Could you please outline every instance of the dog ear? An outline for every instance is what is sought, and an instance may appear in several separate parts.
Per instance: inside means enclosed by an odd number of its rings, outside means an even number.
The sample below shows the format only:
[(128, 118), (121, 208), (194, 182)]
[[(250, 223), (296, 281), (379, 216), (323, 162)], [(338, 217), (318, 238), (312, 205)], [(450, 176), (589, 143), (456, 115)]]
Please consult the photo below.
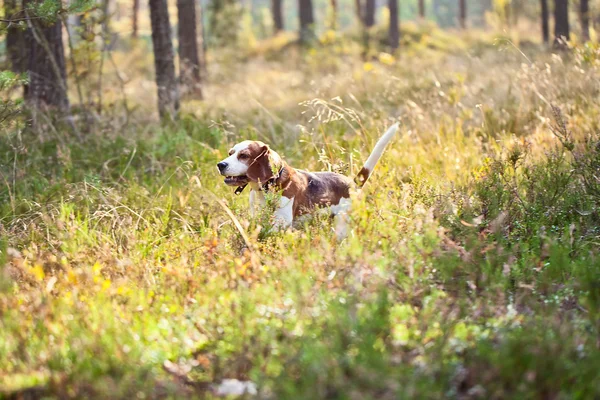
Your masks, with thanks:
[(248, 178), (252, 181), (262, 184), (266, 183), (270, 179), (274, 176), (273, 167), (271, 161), (271, 154), (269, 147), (265, 145), (260, 148), (258, 156), (254, 160), (249, 167), (246, 174)]

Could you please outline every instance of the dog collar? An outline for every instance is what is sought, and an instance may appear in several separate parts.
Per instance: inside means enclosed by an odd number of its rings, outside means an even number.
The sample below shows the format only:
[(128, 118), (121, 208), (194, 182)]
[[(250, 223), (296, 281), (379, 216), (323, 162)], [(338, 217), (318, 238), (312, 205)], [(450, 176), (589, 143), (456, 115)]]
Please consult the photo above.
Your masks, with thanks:
[(244, 185), (237, 187), (235, 191), (234, 192), (235, 195), (237, 195), (241, 194), (248, 184), (244, 184)]
[[(278, 179), (280, 178), (283, 171), (284, 167), (281, 167), (277, 174), (265, 182), (265, 183), (262, 187), (263, 191), (268, 191), (270, 186), (273, 186), (277, 180)], [(249, 184), (244, 184), (244, 185), (237, 187), (235, 191), (234, 192), (235, 196), (241, 194), (248, 185)]]
[(269, 179), (262, 187), (262, 189), (266, 192), (268, 192), (270, 187), (274, 186), (274, 185), (279, 178), (280, 178), (283, 171), (284, 167), (282, 166), (276, 175)]

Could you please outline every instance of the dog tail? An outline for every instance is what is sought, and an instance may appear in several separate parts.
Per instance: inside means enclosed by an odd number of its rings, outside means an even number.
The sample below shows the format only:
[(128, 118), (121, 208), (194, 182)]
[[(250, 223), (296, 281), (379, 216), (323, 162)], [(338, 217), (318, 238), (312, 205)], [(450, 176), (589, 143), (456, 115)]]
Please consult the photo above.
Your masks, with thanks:
[(364, 164), (364, 165), (354, 180), (358, 187), (360, 188), (364, 186), (382, 155), (385, 149), (388, 144), (392, 139), (397, 131), (399, 127), (399, 123), (396, 123), (390, 126), (383, 136), (379, 139), (374, 148), (372, 152)]

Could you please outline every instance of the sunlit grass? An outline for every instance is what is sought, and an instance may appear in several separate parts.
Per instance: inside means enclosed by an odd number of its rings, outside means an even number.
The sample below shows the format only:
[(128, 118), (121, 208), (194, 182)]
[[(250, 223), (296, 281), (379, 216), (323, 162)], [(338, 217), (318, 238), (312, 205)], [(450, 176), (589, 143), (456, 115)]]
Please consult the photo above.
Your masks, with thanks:
[[(257, 382), (260, 397), (289, 398), (596, 397), (600, 391), (598, 260), (597, 168), (599, 68), (597, 47), (580, 48), (562, 58), (534, 50), (526, 54), (481, 40), (445, 36), (434, 30), (398, 56), (379, 51), (373, 60), (361, 60), (357, 43), (330, 35), (316, 48), (301, 51), (281, 38), (261, 44), (245, 63), (229, 63), (227, 57), (211, 60), (204, 101), (186, 101), (181, 122), (161, 128), (146, 111), (154, 108), (152, 78), (137, 50), (115, 56), (130, 80), (125, 86), (133, 112), (128, 125), (107, 121), (105, 130), (77, 139), (66, 131), (40, 136), (30, 131), (3, 133), (1, 143), (0, 276), (0, 391), (10, 393), (27, 390), (53, 397), (183, 397), (207, 395), (208, 385), (229, 378)], [(268, 230), (268, 217), (252, 220), (247, 213), (247, 196), (236, 197), (216, 173), (215, 164), (238, 139), (255, 138), (268, 142), (294, 167), (356, 174), (381, 131), (399, 116), (403, 127), (352, 208), (351, 235), (341, 243), (336, 242), (328, 219), (316, 217), (297, 230), (279, 233)], [(563, 119), (576, 146), (571, 153), (550, 129)], [(109, 103), (121, 97), (109, 77), (105, 99)], [(224, 208), (229, 208), (242, 225), (245, 240)], [(182, 376), (164, 370), (166, 360), (181, 368)], [(418, 37), (420, 27), (407, 27), (407, 38)], [(562, 108), (558, 122), (549, 105)]]

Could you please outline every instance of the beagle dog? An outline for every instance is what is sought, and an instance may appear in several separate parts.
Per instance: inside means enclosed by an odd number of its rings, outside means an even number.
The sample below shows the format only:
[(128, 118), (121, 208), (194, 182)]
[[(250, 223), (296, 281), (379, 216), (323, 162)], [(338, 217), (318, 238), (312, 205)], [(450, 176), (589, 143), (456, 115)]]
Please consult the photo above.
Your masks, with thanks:
[(235, 193), (239, 194), (250, 184), (250, 214), (254, 215), (257, 204), (263, 207), (266, 203), (265, 192), (275, 191), (281, 193), (274, 217), (274, 227), (279, 228), (288, 228), (298, 216), (312, 212), (316, 208), (327, 208), (336, 220), (335, 227), (336, 235), (340, 239), (346, 236), (347, 215), (350, 208), (350, 190), (354, 187), (360, 189), (365, 184), (388, 144), (398, 130), (398, 122), (390, 127), (378, 141), (364, 165), (354, 180), (341, 174), (330, 172), (310, 172), (293, 168), (282, 159), (279, 154), (262, 142), (247, 140), (236, 144), (229, 152), (229, 156), (217, 164), (218, 172), (225, 177), (224, 181), (227, 185), (237, 187)]

